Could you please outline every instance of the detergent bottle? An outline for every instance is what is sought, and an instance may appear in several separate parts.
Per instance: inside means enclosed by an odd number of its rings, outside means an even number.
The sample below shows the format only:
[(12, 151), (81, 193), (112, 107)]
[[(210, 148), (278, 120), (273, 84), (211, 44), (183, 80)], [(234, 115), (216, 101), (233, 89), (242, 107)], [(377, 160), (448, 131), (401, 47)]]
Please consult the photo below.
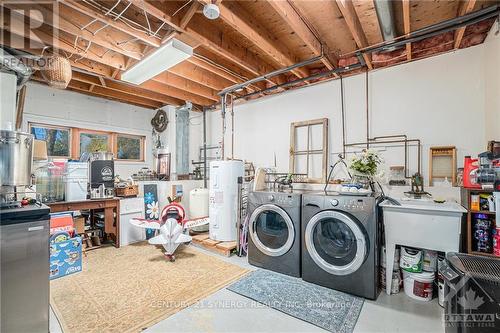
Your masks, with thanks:
[(481, 185), (477, 183), (477, 171), (479, 167), (478, 158), (474, 159), (469, 156), (465, 156), (464, 161), (463, 185), (466, 188), (481, 188)]

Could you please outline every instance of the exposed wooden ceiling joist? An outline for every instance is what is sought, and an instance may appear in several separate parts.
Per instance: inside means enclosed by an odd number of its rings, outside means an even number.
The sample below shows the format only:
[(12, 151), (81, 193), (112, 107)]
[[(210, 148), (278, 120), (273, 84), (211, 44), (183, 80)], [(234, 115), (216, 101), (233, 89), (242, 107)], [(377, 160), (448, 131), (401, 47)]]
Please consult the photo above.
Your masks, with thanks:
[(96, 11), (84, 5), (81, 1), (75, 0), (66, 0), (58, 2), (73, 9), (79, 12), (95, 19), (102, 23), (110, 26), (124, 32), (137, 39), (151, 46), (156, 47), (160, 47), (160, 39), (153, 36), (148, 35), (146, 32), (138, 30), (132, 28), (126, 24), (119, 20), (115, 20), (110, 17)]
[[(164, 105), (164, 103), (159, 102), (152, 100), (148, 98), (137, 96), (120, 91), (115, 90), (100, 86), (97, 82), (99, 81), (96, 77), (96, 81), (94, 83), (76, 80), (71, 80), (68, 86), (69, 89), (84, 93), (88, 95), (102, 97), (106, 99), (132, 104), (143, 107), (153, 109), (158, 108)], [(41, 76), (38, 71), (32, 78), (35, 81), (40, 82), (46, 84), (46, 82)]]
[[(266, 29), (262, 26), (241, 7), (235, 2), (228, 3), (222, 2), (219, 6), (221, 19), (253, 43), (272, 59), (277, 65), (277, 67), (285, 67), (293, 65), (296, 63), (300, 62), (280, 41), (273, 38)], [(298, 68), (291, 71), (300, 78), (302, 78), (309, 76), (309, 71), (305, 68)], [(203, 2), (210, 3), (210, 0), (203, 0)]]
[(324, 56), (322, 61), (326, 67), (330, 70), (334, 68), (338, 61), (336, 55), (331, 52), (328, 47), (317, 38), (307, 25), (293, 6), (287, 1), (270, 1), (269, 3), (279, 15), (284, 20), (309, 48), (313, 51), (316, 56), (323, 54)]
[(256, 76), (266, 74), (274, 69), (263, 62), (234, 41), (229, 39), (214, 25), (202, 24), (191, 24), (195, 21), (200, 23), (194, 16), (186, 28), (182, 28), (178, 19), (172, 17), (150, 3), (146, 1), (138, 0), (133, 0), (133, 2), (138, 8), (142, 8), (145, 12), (160, 20), (180, 32), (186, 33), (212, 51), (229, 60), (239, 65), (252, 73)]
[(157, 92), (144, 89), (141, 88), (98, 76), (95, 76), (77, 71), (73, 71), (72, 75), (72, 80), (87, 83), (96, 86), (101, 86), (112, 90), (121, 92), (129, 94), (134, 96), (146, 98), (159, 102), (163, 104), (179, 105), (183, 104), (183, 101), (168, 96)]
[[(410, 16), (410, 0), (402, 0), (403, 17), (404, 27), (404, 32), (405, 34), (409, 34), (411, 32), (411, 28), (410, 23), (411, 25)], [(412, 58), (412, 50), (411, 43), (407, 43), (406, 46), (407, 59), (409, 62)]]
[[(354, 40), (359, 48), (364, 48), (368, 46), (368, 42), (358, 17), (355, 10), (354, 6), (351, 0), (336, 0), (337, 5), (342, 14), (349, 29), (352, 35)], [(369, 69), (373, 69), (371, 62), (371, 58), (368, 54), (363, 54), (366, 64)]]
[[(473, 10), (476, 3), (476, 0), (467, 0), (465, 1), (461, 1), (461, 4), (459, 8), (458, 15), (458, 16), (462, 16), (469, 13)], [(460, 47), (465, 31), (466, 27), (461, 27), (463, 28), (460, 28), (455, 31), (454, 44), (454, 48), (457, 49)]]

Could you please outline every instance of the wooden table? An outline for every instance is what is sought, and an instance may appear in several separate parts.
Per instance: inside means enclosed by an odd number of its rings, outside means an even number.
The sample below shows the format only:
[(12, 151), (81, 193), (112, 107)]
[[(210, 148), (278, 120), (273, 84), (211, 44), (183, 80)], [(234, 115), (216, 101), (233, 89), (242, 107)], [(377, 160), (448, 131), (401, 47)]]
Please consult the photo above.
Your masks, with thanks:
[[(117, 198), (112, 198), (110, 199), (104, 199), (62, 202), (56, 202), (48, 204), (51, 209), (51, 213), (63, 212), (68, 211), (84, 210), (103, 209), (104, 211), (104, 232), (110, 235), (114, 242), (117, 249), (120, 245), (119, 229), (120, 221), (120, 200)], [(116, 223), (115, 220), (114, 215), (116, 215)]]

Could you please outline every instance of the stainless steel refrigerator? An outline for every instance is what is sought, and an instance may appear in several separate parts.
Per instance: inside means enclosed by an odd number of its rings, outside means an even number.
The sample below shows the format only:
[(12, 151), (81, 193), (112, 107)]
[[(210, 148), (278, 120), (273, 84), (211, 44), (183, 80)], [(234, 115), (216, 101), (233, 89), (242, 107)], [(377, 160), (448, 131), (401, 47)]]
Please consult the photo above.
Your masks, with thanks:
[(21, 332), (49, 332), (49, 207), (37, 204), (16, 208), (1, 208), (0, 213), (0, 273), (1, 277), (0, 332), (16, 333)]

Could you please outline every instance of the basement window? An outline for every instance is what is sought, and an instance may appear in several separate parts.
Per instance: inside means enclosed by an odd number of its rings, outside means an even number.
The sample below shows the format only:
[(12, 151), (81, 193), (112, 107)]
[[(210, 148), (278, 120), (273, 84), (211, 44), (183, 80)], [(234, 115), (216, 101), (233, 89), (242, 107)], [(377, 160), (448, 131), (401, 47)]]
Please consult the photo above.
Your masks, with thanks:
[(36, 124), (29, 124), (30, 132), (36, 140), (46, 141), (47, 145), (47, 153), (49, 157), (64, 158), (69, 158), (71, 155), (71, 129), (66, 127), (59, 127), (46, 125)]
[(143, 159), (144, 142), (143, 137), (139, 136), (135, 136), (119, 134), (116, 134), (116, 158), (120, 160), (142, 161)]
[(79, 159), (82, 153), (86, 152), (109, 151), (113, 153), (115, 160), (119, 161), (140, 162), (145, 162), (145, 136), (134, 135), (122, 133), (103, 131), (97, 131), (73, 127), (64, 127), (33, 123), (29, 123), (29, 132), (34, 135), (35, 139), (42, 140), (47, 142), (48, 156), (55, 158)]
[(79, 155), (85, 152), (87, 153), (101, 151), (109, 151), (111, 144), (111, 136), (109, 133), (95, 132), (88, 132), (84, 130), (79, 130)]

